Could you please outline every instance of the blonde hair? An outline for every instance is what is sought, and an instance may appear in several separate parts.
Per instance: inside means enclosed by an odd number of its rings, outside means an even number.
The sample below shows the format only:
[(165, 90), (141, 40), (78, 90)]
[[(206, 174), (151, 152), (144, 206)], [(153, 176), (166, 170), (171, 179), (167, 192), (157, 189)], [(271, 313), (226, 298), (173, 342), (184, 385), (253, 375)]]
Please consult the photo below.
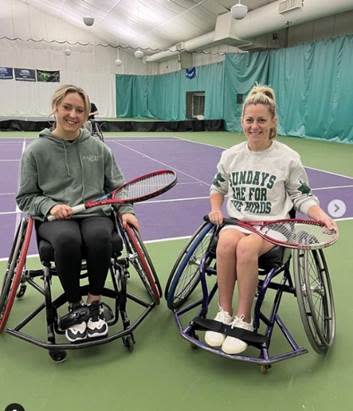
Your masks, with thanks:
[[(250, 105), (262, 104), (268, 107), (269, 111), (274, 119), (276, 116), (276, 103), (275, 94), (273, 89), (267, 86), (255, 85), (250, 91), (244, 102), (242, 109), (242, 114), (241, 119), (243, 120), (244, 115), (246, 107)], [(277, 132), (277, 128), (276, 126), (270, 130), (270, 139), (276, 138)]]
[(67, 84), (61, 86), (55, 91), (51, 101), (52, 115), (55, 113), (57, 107), (62, 101), (66, 96), (68, 94), (72, 93), (76, 93), (80, 95), (84, 102), (85, 120), (87, 120), (90, 112), (90, 101), (88, 96), (86, 92), (81, 88), (73, 85)]

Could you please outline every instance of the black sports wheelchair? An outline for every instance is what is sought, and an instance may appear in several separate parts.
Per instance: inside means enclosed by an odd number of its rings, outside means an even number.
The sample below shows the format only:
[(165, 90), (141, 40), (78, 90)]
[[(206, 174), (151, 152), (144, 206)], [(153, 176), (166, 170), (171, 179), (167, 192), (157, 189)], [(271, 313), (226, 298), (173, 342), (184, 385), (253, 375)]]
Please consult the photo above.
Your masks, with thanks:
[(90, 132), (93, 137), (95, 137), (104, 142), (104, 138), (101, 126), (99, 122), (97, 120), (93, 119), (89, 119), (85, 124), (85, 128)]
[[(313, 349), (320, 354), (325, 354), (333, 343), (335, 335), (335, 313), (333, 292), (329, 272), (322, 249), (311, 251), (291, 250), (276, 246), (259, 258), (259, 281), (253, 315), (255, 333), (231, 327), (207, 318), (207, 314), (217, 290), (216, 275), (216, 246), (219, 232), (222, 227), (211, 224), (206, 216), (203, 222), (179, 256), (171, 272), (166, 286), (165, 295), (168, 306), (173, 313), (181, 336), (190, 342), (193, 348), (201, 348), (230, 359), (240, 360), (261, 365), (261, 372), (266, 373), (273, 363), (298, 356), (309, 352), (304, 348), (299, 346), (279, 314), (280, 304), (283, 296), (287, 294), (296, 297), (302, 322), (307, 337)], [(250, 346), (245, 353), (234, 355), (227, 354), (218, 349), (210, 347), (203, 342), (203, 338), (199, 336), (199, 332), (210, 330), (244, 339)], [(279, 331), (285, 340), (272, 342), (273, 333)], [(292, 264), (293, 274), (289, 271)]]
[[(38, 270), (26, 267), (27, 254), (35, 223), (31, 217), (23, 217), (17, 228), (1, 290), (0, 301), (0, 332), (4, 332), (48, 350), (50, 357), (56, 362), (62, 362), (67, 356), (66, 350), (83, 348), (107, 343), (120, 338), (127, 349), (133, 352), (135, 340), (133, 331), (145, 318), (160, 301), (162, 294), (161, 287), (150, 257), (137, 230), (130, 226), (124, 229), (119, 218), (113, 213), (116, 230), (112, 236), (113, 250), (110, 267), (110, 281), (108, 276), (103, 293), (103, 302), (105, 318), (109, 326), (109, 335), (100, 339), (85, 340), (77, 343), (68, 343), (63, 335), (66, 329), (76, 323), (78, 318), (88, 319), (88, 310), (84, 308), (67, 315), (67, 301), (61, 287), (52, 287), (53, 279), (57, 274), (53, 260), (54, 254), (53, 249), (47, 241), (37, 238), (38, 249), (41, 266)], [(45, 299), (34, 310), (15, 326), (7, 327), (7, 321), (15, 300), (21, 298), (25, 295), (28, 285), (40, 293)], [(47, 341), (29, 334), (30, 325), (26, 332), (26, 326), (35, 318), (44, 312), (46, 320)], [(81, 296), (87, 295), (89, 286), (84, 284), (87, 273), (83, 259), (81, 274)], [(133, 313), (133, 320), (128, 319), (127, 306)], [(135, 294), (127, 291), (127, 282)], [(38, 304), (37, 298), (33, 304)], [(33, 299), (31, 294), (29, 300)], [(110, 302), (109, 306), (106, 301)]]

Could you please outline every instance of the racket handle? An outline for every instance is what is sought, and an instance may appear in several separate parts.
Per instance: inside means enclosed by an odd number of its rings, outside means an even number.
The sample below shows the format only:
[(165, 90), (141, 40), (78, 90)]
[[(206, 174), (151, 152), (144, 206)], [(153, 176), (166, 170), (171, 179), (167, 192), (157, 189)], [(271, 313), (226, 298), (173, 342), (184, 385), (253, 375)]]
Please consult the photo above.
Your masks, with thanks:
[[(84, 204), (82, 204), (72, 207), (72, 214), (76, 214), (80, 212), (85, 210), (86, 208)], [(56, 217), (53, 215), (49, 215), (47, 218), (48, 221), (52, 221), (56, 220)]]
[(72, 213), (75, 214), (76, 214), (85, 210), (86, 208), (84, 204), (82, 204), (72, 207)]

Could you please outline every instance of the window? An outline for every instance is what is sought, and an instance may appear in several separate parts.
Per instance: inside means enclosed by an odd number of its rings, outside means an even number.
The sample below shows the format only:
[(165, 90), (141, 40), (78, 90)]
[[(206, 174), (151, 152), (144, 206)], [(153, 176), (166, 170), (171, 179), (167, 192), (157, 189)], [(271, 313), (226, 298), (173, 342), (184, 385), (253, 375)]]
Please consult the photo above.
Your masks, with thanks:
[(186, 92), (186, 117), (189, 118), (199, 118), (200, 116), (204, 117), (205, 101), (205, 92), (203, 91), (194, 91), (190, 92)]

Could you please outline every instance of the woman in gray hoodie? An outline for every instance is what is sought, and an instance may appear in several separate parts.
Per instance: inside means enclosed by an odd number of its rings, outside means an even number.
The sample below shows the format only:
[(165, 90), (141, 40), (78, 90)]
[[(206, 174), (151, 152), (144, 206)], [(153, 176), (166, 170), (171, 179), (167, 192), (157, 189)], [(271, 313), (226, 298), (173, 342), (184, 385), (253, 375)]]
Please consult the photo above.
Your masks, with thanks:
[[(52, 99), (52, 110), (55, 120), (53, 128), (43, 130), (37, 139), (28, 146), (22, 155), (20, 184), (16, 199), (20, 209), (38, 220), (38, 235), (53, 245), (56, 266), (69, 303), (69, 311), (75, 310), (82, 304), (80, 292), (79, 279), (83, 249), (86, 258), (89, 281), (89, 291), (87, 300), (90, 310), (90, 316), (87, 322), (82, 322), (71, 327), (65, 332), (69, 341), (74, 342), (85, 339), (105, 336), (108, 332), (108, 327), (103, 314), (103, 308), (100, 302), (101, 295), (108, 271), (112, 250), (111, 240), (113, 228), (110, 206), (95, 208), (73, 215), (71, 207), (106, 194), (124, 183), (124, 178), (114, 159), (112, 152), (104, 143), (92, 137), (86, 129), (82, 128), (89, 115), (90, 105), (88, 96), (81, 88), (71, 85), (63, 85), (56, 90)], [(139, 229), (139, 224), (130, 204), (118, 207), (124, 226), (129, 223)], [(55, 221), (46, 221), (49, 215), (55, 216)]]

